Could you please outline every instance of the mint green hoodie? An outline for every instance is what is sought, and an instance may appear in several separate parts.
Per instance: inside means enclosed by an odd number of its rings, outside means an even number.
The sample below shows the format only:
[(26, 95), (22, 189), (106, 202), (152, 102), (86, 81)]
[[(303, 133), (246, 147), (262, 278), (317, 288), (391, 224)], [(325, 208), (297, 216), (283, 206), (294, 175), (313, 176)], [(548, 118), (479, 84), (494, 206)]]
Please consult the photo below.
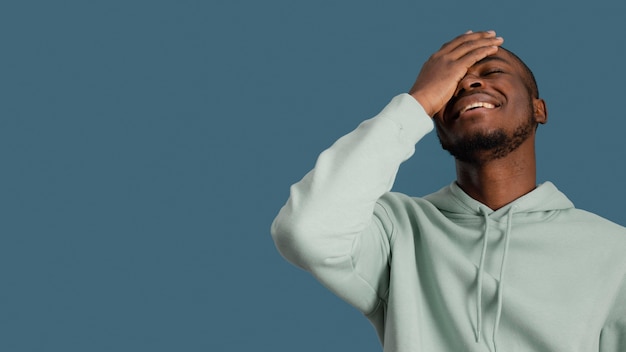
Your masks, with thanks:
[[(542, 183), (534, 191), (495, 211), (468, 196), (454, 183), (428, 196), (419, 199), (390, 191), (400, 164), (414, 154), (415, 144), (433, 128), (432, 121), (412, 97), (402, 94), (393, 99), (379, 115), (362, 123), (356, 130), (343, 137), (320, 155), (314, 169), (292, 187), (289, 199), (272, 224), (272, 235), (279, 250), (286, 259), (310, 272), (326, 287), (361, 311), (373, 324), (386, 351), (454, 352), (467, 351), (626, 352), (626, 229), (600, 217), (576, 208), (551, 182)], [(428, 176), (426, 169), (417, 179)]]

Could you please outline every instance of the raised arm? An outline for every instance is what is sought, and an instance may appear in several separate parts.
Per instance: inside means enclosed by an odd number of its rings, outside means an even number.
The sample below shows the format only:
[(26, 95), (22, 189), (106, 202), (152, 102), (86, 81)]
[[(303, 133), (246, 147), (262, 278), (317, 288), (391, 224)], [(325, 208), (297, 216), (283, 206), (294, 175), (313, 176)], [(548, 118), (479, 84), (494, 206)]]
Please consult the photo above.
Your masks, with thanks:
[(313, 170), (292, 187), (289, 199), (272, 224), (272, 234), (277, 247), (286, 259), (310, 272), (335, 293), (365, 313), (373, 310), (386, 288), (388, 270), (389, 236), (375, 208), (377, 200), (391, 189), (400, 164), (414, 153), (415, 144), (434, 127), (431, 117), (443, 107), (453, 94), (468, 68), (475, 62), (496, 51), (501, 42), (492, 32), (468, 33), (446, 44), (425, 63), (410, 93), (397, 96), (375, 117), (364, 122), (355, 130), (341, 138), (320, 155)]

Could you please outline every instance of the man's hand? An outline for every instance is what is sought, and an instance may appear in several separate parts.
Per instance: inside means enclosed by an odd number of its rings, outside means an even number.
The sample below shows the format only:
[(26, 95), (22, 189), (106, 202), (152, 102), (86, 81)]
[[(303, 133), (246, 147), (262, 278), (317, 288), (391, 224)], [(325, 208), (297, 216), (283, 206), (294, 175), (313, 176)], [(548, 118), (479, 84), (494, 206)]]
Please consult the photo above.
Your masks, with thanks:
[(497, 52), (498, 48), (503, 42), (502, 37), (497, 37), (493, 31), (481, 32), (473, 32), (469, 31), (445, 44), (426, 61), (409, 93), (420, 103), (428, 115), (432, 117), (443, 108), (454, 94), (459, 83), (466, 74), (469, 68), (482, 59)]

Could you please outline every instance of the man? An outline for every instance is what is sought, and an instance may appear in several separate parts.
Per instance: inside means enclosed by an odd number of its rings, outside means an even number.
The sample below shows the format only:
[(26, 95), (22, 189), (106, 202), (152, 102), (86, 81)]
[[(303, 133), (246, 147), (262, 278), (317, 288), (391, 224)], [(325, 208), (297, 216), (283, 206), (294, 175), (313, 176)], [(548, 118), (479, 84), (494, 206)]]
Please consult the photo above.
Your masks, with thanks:
[[(272, 225), (272, 235), (279, 250), (288, 260), (310, 272), (327, 287), (365, 314), (375, 327), (385, 351), (525, 351), (603, 351), (626, 351), (626, 229), (575, 207), (552, 183), (536, 184), (534, 131), (548, 119), (545, 103), (540, 99), (533, 74), (519, 58), (500, 46), (504, 41), (493, 32), (468, 32), (448, 42), (424, 64), (410, 93), (397, 96), (375, 117), (362, 123), (356, 130), (343, 137), (320, 155), (314, 169), (291, 188), (291, 195)], [(420, 199), (390, 192), (399, 165), (413, 154), (415, 145), (435, 124), (442, 146), (455, 157), (457, 180), (444, 189)], [(415, 177), (428, 177), (428, 169)]]

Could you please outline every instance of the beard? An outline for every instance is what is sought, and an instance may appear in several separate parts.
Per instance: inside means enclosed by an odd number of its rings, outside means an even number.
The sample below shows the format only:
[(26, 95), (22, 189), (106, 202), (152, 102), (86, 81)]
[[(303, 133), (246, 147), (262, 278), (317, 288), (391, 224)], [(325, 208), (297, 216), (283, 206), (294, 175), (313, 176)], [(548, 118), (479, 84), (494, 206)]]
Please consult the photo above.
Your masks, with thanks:
[(443, 149), (449, 152), (453, 157), (459, 161), (477, 165), (481, 165), (493, 160), (503, 158), (515, 150), (535, 132), (537, 126), (531, 114), (526, 122), (516, 128), (514, 132), (509, 135), (505, 130), (501, 129), (489, 132), (479, 132), (454, 142), (446, 141), (443, 139), (439, 131), (437, 131), (440, 143)]

